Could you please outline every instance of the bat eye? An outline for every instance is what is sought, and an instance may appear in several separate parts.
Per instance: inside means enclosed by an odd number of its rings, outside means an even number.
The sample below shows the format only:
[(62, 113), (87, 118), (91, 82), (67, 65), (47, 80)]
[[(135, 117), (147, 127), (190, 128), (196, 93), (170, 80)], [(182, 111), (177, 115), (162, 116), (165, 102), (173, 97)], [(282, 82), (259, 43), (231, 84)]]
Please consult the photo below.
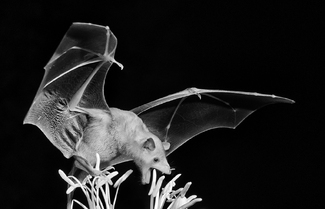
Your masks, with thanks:
[(157, 157), (152, 160), (156, 163), (160, 162), (159, 161), (159, 157), (158, 159)]

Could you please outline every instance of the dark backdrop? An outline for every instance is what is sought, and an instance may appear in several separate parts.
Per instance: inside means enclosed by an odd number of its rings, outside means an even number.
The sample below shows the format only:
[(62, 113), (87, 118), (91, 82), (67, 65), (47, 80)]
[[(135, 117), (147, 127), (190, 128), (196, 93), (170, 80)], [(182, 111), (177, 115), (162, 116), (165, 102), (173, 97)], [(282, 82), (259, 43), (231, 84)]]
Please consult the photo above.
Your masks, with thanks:
[[(220, 129), (207, 132), (194, 138), (169, 157), (170, 164), (176, 168), (174, 173), (183, 173), (177, 185), (181, 186), (190, 181), (194, 182), (188, 194), (196, 194), (204, 200), (192, 208), (320, 208), (324, 203), (324, 138), (322, 125), (323, 121), (323, 76), (319, 73), (322, 68), (320, 59), (324, 60), (324, 41), (319, 32), (323, 25), (321, 21), (321, 6), (314, 3), (259, 3), (255, 4), (239, 3), (213, 3), (205, 1), (101, 1), (65, 1), (2, 1), (0, 9), (1, 99), (1, 208), (64, 208), (66, 186), (57, 173), (58, 168), (68, 172), (73, 160), (68, 160), (51, 144), (37, 127), (29, 125), (22, 126), (22, 122), (31, 104), (44, 73), (43, 67), (49, 59), (72, 22), (88, 22), (109, 26), (119, 41), (115, 58), (126, 67), (121, 71), (114, 65), (110, 70), (106, 80), (105, 93), (109, 106), (129, 109), (158, 98), (193, 86), (203, 88), (249, 91), (274, 94), (294, 99), (297, 103), (293, 105), (280, 104), (268, 106), (256, 112), (241, 124), (236, 130)], [(132, 162), (115, 167), (122, 173), (131, 168), (136, 170), (121, 187), (117, 208), (148, 208), (147, 187), (141, 186), (139, 173)]]

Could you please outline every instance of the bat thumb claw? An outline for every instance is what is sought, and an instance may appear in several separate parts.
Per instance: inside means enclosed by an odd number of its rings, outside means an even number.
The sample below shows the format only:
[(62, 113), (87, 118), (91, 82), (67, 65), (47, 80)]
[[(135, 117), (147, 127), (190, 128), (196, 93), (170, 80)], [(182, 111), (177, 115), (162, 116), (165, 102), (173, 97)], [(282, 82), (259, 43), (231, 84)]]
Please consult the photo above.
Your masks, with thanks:
[(162, 143), (162, 144), (165, 151), (169, 150), (170, 146), (170, 143), (165, 141)]
[(194, 87), (191, 88), (188, 88), (187, 90), (192, 96), (194, 94), (198, 96), (201, 101), (201, 95), (199, 91), (200, 90)]
[(114, 59), (113, 58), (113, 63), (117, 64), (121, 69), (122, 71), (124, 68), (123, 64), (122, 64), (118, 62)]

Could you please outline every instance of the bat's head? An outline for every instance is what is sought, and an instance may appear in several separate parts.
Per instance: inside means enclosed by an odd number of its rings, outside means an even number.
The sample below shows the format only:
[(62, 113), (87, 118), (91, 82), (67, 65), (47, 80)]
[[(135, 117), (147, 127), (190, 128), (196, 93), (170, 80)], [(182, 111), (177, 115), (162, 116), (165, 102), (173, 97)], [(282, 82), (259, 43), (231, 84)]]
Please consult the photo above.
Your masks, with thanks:
[[(156, 169), (166, 174), (170, 174), (171, 172), (170, 167), (167, 161), (165, 151), (168, 147), (168, 142), (163, 143), (158, 137), (149, 131), (149, 130), (139, 117), (135, 114), (131, 112), (127, 111), (119, 111), (119, 116), (124, 116), (122, 122), (120, 126), (121, 129), (120, 134), (121, 144), (123, 145), (121, 149), (124, 153), (123, 154), (133, 159), (140, 169), (142, 173), (142, 184), (148, 184), (150, 180), (151, 174), (151, 169)], [(116, 111), (116, 109), (112, 109), (111, 113), (112, 111)]]
[(162, 173), (169, 174), (171, 173), (170, 167), (167, 161), (163, 144), (159, 138), (153, 135), (145, 140), (142, 144), (141, 151), (140, 159), (136, 162), (140, 168), (140, 169), (142, 173), (142, 183), (144, 184), (148, 184), (150, 180), (151, 174), (151, 169), (156, 169), (162, 172)]

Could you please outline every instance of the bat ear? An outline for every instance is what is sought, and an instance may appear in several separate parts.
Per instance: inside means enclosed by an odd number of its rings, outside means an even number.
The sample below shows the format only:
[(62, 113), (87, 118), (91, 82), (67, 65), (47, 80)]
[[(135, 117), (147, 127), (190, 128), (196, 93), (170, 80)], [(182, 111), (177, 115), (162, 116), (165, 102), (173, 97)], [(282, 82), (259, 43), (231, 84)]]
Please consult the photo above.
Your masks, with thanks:
[(156, 147), (153, 139), (151, 138), (149, 138), (144, 142), (143, 147), (143, 148), (147, 149), (151, 151), (153, 151), (155, 148)]

